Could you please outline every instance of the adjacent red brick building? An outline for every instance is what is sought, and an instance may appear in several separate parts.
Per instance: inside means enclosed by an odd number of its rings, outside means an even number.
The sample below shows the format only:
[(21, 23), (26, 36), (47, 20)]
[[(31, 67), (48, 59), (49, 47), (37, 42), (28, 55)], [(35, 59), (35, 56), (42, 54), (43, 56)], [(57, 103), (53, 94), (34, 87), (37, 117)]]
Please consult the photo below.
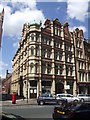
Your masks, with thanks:
[(2, 80), (2, 93), (5, 93), (10, 94), (11, 92), (11, 84), (12, 74), (8, 72), (8, 69), (6, 72), (6, 78)]

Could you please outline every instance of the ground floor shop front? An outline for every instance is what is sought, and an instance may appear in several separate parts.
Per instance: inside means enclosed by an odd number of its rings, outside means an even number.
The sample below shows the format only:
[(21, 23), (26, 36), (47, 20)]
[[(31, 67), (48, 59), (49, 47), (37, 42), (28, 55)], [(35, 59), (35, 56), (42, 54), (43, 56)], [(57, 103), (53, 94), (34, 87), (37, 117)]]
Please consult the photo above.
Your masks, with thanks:
[(72, 80), (67, 81), (60, 79), (62, 80), (57, 79), (59, 80), (45, 79), (41, 79), (43, 80), (27, 80), (29, 81), (25, 80), (23, 81), (23, 85), (22, 90), (19, 91), (22, 91), (23, 96), (27, 98), (27, 97), (30, 98), (37, 98), (40, 94), (48, 92), (47, 93), (57, 94), (60, 93), (65, 93), (76, 94), (76, 81)]
[(78, 93), (81, 94), (90, 94), (90, 83), (86, 83), (82, 82), (84, 83), (78, 83), (77, 85)]

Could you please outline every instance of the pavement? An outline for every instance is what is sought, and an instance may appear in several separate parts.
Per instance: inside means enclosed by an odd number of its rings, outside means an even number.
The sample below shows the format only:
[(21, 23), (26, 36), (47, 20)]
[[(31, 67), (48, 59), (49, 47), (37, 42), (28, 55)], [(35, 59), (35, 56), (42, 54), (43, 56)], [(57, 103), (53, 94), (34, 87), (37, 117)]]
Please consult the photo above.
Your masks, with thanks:
[(4, 107), (5, 106), (18, 106), (22, 105), (20, 106), (25, 105), (37, 105), (37, 100), (35, 99), (28, 99), (28, 102), (27, 99), (20, 99), (15, 101), (17, 102), (14, 104), (13, 105), (12, 100), (10, 100), (2, 101), (2, 105), (1, 103), (0, 106)]

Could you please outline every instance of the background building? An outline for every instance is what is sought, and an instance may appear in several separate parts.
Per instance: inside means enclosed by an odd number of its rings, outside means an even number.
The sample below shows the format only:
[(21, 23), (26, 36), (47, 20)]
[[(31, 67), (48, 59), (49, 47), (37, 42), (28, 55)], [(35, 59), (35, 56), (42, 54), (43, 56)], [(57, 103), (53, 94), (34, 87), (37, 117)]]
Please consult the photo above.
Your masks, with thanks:
[(8, 72), (8, 69), (6, 72), (6, 79), (5, 77), (2, 81), (2, 93), (10, 94), (11, 92), (11, 84), (12, 74)]
[(13, 56), (12, 75), (12, 80), (11, 91), (14, 92), (18, 93), (18, 95), (24, 95), (24, 97), (32, 98), (36, 98), (39, 94), (46, 92), (50, 92), (53, 94), (65, 92), (67, 92), (75, 95), (76, 93), (76, 82), (75, 63), (74, 44), (73, 35), (68, 29), (68, 23), (63, 24), (62, 26), (58, 19), (52, 20), (52, 21), (48, 19), (45, 22), (45, 27), (41, 28), (41, 24), (34, 23), (36, 24), (24, 24), (22, 32), (22, 37), (19, 43), (19, 47), (14, 57)]
[(77, 89), (78, 93), (87, 94), (87, 93), (90, 94), (90, 45), (88, 41), (84, 40), (84, 38), (83, 31), (78, 29), (78, 27), (74, 32), (73, 34), (74, 38), (75, 53), (76, 67), (77, 84)]

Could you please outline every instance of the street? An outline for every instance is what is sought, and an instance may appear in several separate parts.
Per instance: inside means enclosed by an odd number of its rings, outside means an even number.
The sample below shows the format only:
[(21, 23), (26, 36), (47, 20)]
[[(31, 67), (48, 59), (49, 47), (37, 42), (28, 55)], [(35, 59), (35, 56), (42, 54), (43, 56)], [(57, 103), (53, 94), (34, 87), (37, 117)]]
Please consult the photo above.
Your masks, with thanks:
[(25, 105), (27, 106), (15, 106), (5, 107), (5, 105), (2, 109), (3, 111), (11, 113), (22, 116), (23, 117), (27, 119), (28, 119), (32, 120), (36, 118), (39, 119), (37, 118), (41, 119), (45, 119), (46, 118), (48, 120), (54, 120), (52, 118), (52, 114), (54, 106), (55, 105), (45, 105), (41, 106), (35, 105), (27, 105), (29, 106)]

